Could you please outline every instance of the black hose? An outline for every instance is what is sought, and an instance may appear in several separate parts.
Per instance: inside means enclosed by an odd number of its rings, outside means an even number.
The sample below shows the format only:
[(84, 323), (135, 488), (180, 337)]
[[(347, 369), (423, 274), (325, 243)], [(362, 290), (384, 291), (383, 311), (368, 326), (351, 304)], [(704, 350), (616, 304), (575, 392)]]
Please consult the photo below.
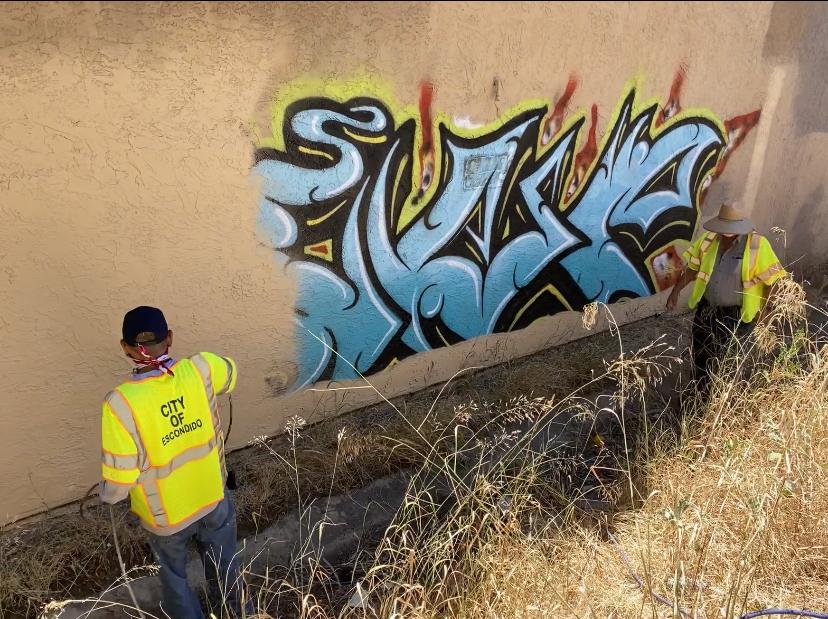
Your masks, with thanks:
[(87, 520), (84, 510), (85, 503), (93, 497), (91, 493), (100, 485), (97, 481), (96, 483), (91, 486), (79, 503), (79, 509), (80, 515), (83, 520)]
[[(233, 412), (232, 395), (228, 393), (229, 413), (229, 421), (227, 430), (224, 436), (225, 452), (225, 461), (226, 459), (226, 454), (227, 444), (232, 429), (233, 419)], [(227, 479), (226, 483), (229, 490), (236, 490), (238, 486), (237, 476), (235, 470), (227, 470)]]
[(226, 432), (224, 437), (225, 443), (228, 441), (231, 433), (233, 421), (233, 412), (232, 395), (228, 393), (229, 411), (229, 419), (228, 428)]

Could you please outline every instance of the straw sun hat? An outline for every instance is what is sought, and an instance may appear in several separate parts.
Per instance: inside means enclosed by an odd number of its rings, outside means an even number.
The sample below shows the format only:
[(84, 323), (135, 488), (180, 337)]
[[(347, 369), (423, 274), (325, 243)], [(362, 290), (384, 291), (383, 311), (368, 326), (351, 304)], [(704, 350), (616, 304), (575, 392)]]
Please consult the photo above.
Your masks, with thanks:
[(741, 235), (746, 234), (754, 230), (754, 225), (745, 215), (737, 203), (723, 203), (717, 216), (711, 218), (704, 222), (703, 226), (705, 229), (718, 234), (732, 234)]

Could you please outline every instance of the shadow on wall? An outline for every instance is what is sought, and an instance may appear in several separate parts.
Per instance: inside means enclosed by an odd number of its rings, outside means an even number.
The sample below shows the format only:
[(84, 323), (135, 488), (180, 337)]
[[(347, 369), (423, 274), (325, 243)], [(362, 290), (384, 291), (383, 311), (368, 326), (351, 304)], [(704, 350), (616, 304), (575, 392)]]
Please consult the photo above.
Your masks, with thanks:
[[(824, 180), (810, 181), (808, 177), (820, 173), (821, 169), (812, 159), (820, 141), (801, 146), (808, 136), (823, 140), (828, 130), (828, 82), (825, 69), (828, 65), (828, 4), (815, 2), (775, 2), (763, 52), (766, 59), (773, 64), (791, 64), (797, 67), (796, 91), (791, 94), (790, 118), (783, 119), (784, 135), (781, 128), (777, 129), (775, 139), (778, 163), (775, 169), (776, 178), (768, 179), (771, 184), (782, 183), (783, 190), (777, 190), (776, 199), (786, 201), (775, 206), (775, 223), (786, 227), (788, 245), (785, 252), (789, 261), (797, 271), (828, 258), (828, 246), (824, 241), (824, 231), (828, 229), (828, 216)], [(800, 185), (800, 192), (786, 190), (789, 184)]]
[(259, 227), (274, 251), (276, 265), (297, 280), (298, 389), (320, 380), (343, 380), (377, 372), (408, 356), (491, 333), (522, 329), (541, 317), (599, 302), (606, 303), (649, 295), (672, 285), (680, 263), (679, 255), (695, 229), (700, 205), (714, 178), (722, 173), (729, 157), (759, 120), (759, 110), (721, 122), (713, 113), (696, 109), (683, 113), (679, 96), (687, 72), (681, 67), (665, 104), (638, 103), (636, 84), (628, 84), (598, 144), (597, 107), (566, 116), (566, 106), (578, 82), (574, 75), (556, 105), (537, 100), (527, 101), (487, 126), (469, 128), (431, 111), (432, 85), (423, 83), (419, 107), (396, 109), (380, 86), (356, 79), (352, 83), (296, 82), (281, 89), (274, 108), (272, 137), (262, 141), (256, 153), (255, 171), (262, 180)]
[(828, 80), (825, 75), (828, 64), (828, 46), (824, 45), (828, 37), (828, 3), (818, 2), (782, 2), (776, 1), (772, 10), (770, 25), (766, 36), (763, 54), (766, 59), (778, 63), (795, 62), (798, 66), (799, 79), (797, 91), (794, 97), (794, 121), (797, 138), (812, 133), (823, 133), (828, 131), (828, 115), (825, 111), (825, 104), (828, 99)]
[(826, 211), (826, 203), (825, 186), (823, 182), (813, 190), (801, 206), (796, 219), (788, 233), (791, 239), (796, 239), (796, 247), (786, 247), (785, 252), (787, 261), (798, 261), (793, 266), (796, 270), (813, 265), (813, 259), (809, 260), (815, 251), (826, 246), (824, 232), (828, 227), (828, 215)]

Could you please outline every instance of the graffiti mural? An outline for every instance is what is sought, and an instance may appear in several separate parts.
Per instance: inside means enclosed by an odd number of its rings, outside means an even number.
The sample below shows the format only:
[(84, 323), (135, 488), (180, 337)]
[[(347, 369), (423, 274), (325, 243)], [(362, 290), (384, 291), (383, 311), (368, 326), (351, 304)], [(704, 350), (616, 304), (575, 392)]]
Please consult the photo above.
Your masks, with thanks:
[(730, 154), (734, 130), (740, 142), (758, 119), (758, 112), (734, 128), (702, 110), (682, 111), (678, 96), (686, 73), (681, 69), (666, 105), (637, 103), (637, 87), (628, 85), (598, 144), (599, 108), (566, 116), (567, 106), (578, 85), (574, 75), (554, 105), (530, 101), (489, 126), (460, 128), (443, 116), (432, 117), (433, 86), (422, 84), (419, 107), (399, 110), (374, 95), (302, 96), (279, 104), (271, 141), (256, 151), (255, 171), (263, 181), (258, 225), (275, 251), (276, 263), (298, 283), (296, 310), (299, 375), (295, 389), (325, 379), (346, 379), (378, 371), (405, 357), (486, 334), (522, 329), (541, 317), (597, 301), (610, 302), (653, 294), (671, 283), (678, 253), (674, 244), (691, 239), (703, 194)]

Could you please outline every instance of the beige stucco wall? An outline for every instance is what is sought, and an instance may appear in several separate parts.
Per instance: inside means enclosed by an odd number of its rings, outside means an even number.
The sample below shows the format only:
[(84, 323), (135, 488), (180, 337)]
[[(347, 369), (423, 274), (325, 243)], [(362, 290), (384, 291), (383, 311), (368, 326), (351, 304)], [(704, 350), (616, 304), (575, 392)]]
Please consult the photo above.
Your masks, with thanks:
[[(573, 107), (599, 103), (602, 130), (628, 78), (644, 75), (643, 95), (665, 97), (678, 64), (686, 61), (691, 69), (682, 99), (685, 106), (709, 108), (724, 118), (764, 106), (777, 65), (775, 106), (732, 159), (706, 204), (742, 192), (752, 164), (756, 186), (755, 214), (760, 224), (788, 226), (788, 244), (813, 242), (826, 232), (823, 153), (826, 146), (825, 87), (813, 55), (825, 56), (826, 10), (813, 5), (788, 9), (816, 16), (789, 20), (774, 3), (243, 3), (4, 3), (0, 9), (0, 367), (5, 386), (0, 415), (0, 521), (8, 521), (79, 497), (98, 478), (99, 401), (130, 370), (117, 345), (123, 312), (139, 303), (162, 306), (176, 334), (175, 351), (183, 354), (205, 349), (235, 356), (241, 369), (232, 444), (240, 447), (255, 435), (279, 432), (286, 417), (296, 413), (310, 419), (376, 398), (368, 390), (278, 396), (292, 379), (294, 284), (279, 274), (256, 229), (257, 188), (251, 176), (252, 123), (266, 118), (273, 89), (300, 76), (334, 80), (365, 72), (386, 84), (401, 103), (416, 105), (419, 80), (429, 76), (436, 86), (435, 109), (484, 122), (525, 99), (556, 96), (572, 69), (582, 77)], [(486, 338), (410, 359), (376, 378), (388, 396), (445, 379), (466, 365), (485, 364), (584, 334), (576, 314), (543, 319), (522, 332)], [(664, 301), (657, 298), (632, 303), (618, 312), (621, 319), (644, 316)], [(768, 44), (769, 28), (785, 41)], [(809, 225), (799, 224), (799, 211), (808, 213)], [(496, 98), (491, 87), (496, 77), (501, 85)]]

